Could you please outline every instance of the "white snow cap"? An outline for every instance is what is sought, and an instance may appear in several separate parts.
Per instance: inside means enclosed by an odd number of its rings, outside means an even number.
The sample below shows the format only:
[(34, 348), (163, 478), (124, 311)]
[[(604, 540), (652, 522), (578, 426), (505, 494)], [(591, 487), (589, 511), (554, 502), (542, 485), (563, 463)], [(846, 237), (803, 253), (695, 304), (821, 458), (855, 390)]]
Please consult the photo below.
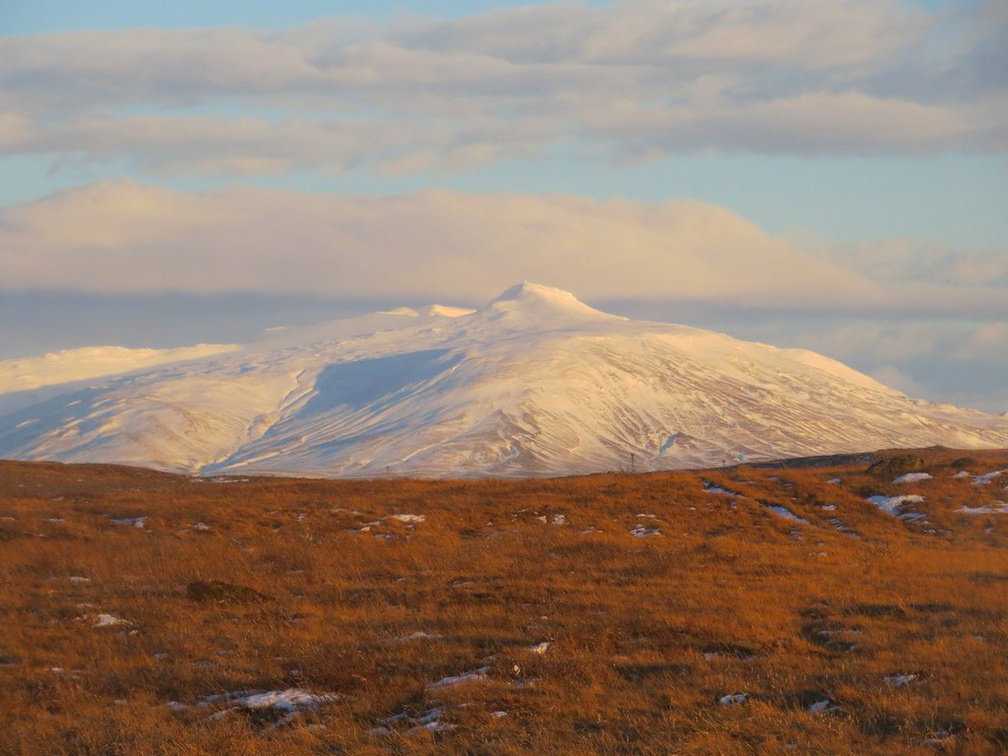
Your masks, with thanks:
[[(476, 311), (418, 308), (277, 332), (236, 351), (109, 378), (86, 390), (75, 384), (16, 394), (17, 405), (0, 406), (0, 458), (119, 463), (210, 475), (286, 474), (331, 476), (508, 477), (567, 475), (624, 469), (642, 471), (719, 466), (736, 461), (855, 452), (886, 447), (897, 436), (908, 447), (994, 448), (1008, 446), (1008, 422), (1004, 418), (911, 399), (839, 363), (808, 351), (777, 348), (687, 326), (630, 320), (596, 310), (561, 289), (525, 281)], [(633, 535), (658, 536), (659, 527), (641, 521)]]
[(558, 315), (575, 316), (582, 318), (624, 320), (626, 319), (599, 311), (583, 303), (572, 294), (561, 289), (526, 281), (510, 288), (492, 300), (478, 312), (492, 314), (499, 314), (507, 312), (518, 312), (530, 315), (554, 317)]

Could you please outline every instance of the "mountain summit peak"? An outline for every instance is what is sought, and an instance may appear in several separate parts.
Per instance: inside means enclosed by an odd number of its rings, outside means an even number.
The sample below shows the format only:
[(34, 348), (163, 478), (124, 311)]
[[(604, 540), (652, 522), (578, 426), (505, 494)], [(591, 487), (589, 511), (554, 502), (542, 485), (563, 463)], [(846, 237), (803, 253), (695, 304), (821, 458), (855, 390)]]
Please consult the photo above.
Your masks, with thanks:
[(526, 281), (506, 290), (487, 305), (485, 311), (496, 313), (513, 312), (545, 315), (550, 314), (560, 314), (610, 318), (616, 317), (590, 307), (579, 300), (571, 293), (558, 288)]

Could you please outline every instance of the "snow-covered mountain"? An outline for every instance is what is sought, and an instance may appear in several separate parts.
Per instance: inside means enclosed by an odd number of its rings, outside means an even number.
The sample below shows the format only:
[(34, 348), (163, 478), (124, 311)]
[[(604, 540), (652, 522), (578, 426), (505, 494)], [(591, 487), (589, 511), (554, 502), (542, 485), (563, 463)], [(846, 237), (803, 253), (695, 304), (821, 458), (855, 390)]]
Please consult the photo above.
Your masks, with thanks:
[(960, 448), (1008, 447), (1008, 418), (911, 399), (835, 361), (809, 351), (775, 348), (689, 327), (633, 321), (594, 310), (563, 290), (523, 283), (476, 311), (435, 306), (422, 311), (404, 309), (302, 329), (277, 329), (240, 350), (17, 395), (0, 419), (0, 457), (137, 464), (169, 470), (211, 473), (266, 473), (342, 476), (398, 474), (425, 476), (520, 476), (568, 474), (619, 469), (649, 470), (719, 465), (738, 461), (940, 444)]

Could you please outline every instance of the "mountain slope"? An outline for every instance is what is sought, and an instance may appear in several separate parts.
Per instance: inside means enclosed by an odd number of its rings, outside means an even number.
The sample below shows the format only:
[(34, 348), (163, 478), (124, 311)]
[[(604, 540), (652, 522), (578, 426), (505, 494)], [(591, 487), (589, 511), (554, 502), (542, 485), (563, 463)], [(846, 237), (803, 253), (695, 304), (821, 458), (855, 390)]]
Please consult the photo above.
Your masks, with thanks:
[(1008, 420), (973, 411), (915, 401), (839, 363), (812, 352), (774, 348), (684, 326), (636, 322), (594, 310), (564, 291), (523, 283), (476, 311), (439, 308), (394, 311), (362, 319), (276, 333), (236, 354), (219, 355), (113, 379), (51, 398), (0, 418), (0, 456), (22, 459), (122, 462), (172, 470), (353, 476), (397, 473), (426, 476), (555, 475), (634, 467), (639, 470), (720, 465), (728, 462), (937, 444), (966, 448), (1008, 446)]

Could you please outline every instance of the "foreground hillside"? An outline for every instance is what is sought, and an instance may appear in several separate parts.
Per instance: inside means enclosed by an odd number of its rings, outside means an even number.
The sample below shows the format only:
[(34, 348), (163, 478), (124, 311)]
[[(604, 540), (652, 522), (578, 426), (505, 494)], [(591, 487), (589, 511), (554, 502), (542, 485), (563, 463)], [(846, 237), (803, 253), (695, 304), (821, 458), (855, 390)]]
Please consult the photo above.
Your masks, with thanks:
[[(300, 330), (272, 332), (267, 339), (221, 354), (213, 350), (198, 359), (83, 382), (48, 385), (36, 391), (0, 392), (0, 458), (130, 464), (170, 471), (332, 477), (544, 477), (620, 470), (659, 471), (889, 447), (945, 445), (960, 448), (999, 448), (1008, 445), (1008, 418), (911, 398), (824, 356), (803, 350), (780, 349), (686, 326), (634, 321), (592, 309), (565, 291), (528, 283), (514, 287), (476, 312), (442, 307), (400, 310)], [(33, 375), (30, 362), (17, 366), (18, 383), (56, 380), (51, 374)]]
[(0, 753), (27, 754), (739, 753), (1003, 753), (1008, 746), (1008, 477), (1008, 452), (953, 452), (940, 449), (888, 458), (868, 472), (869, 458), (834, 459), (819, 465), (500, 482), (335, 481), (247, 478), (193, 479), (129, 468), (0, 462)]

